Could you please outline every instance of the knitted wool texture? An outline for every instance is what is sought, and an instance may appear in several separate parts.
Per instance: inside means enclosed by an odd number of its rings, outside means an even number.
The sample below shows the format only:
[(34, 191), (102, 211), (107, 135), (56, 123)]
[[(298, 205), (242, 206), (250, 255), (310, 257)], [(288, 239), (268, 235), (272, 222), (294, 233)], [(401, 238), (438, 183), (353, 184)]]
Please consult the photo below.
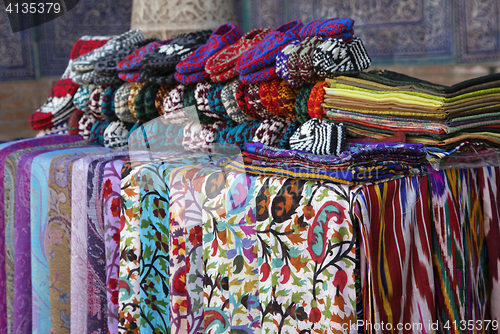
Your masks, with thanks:
[(311, 118), (308, 113), (308, 103), (311, 92), (314, 86), (312, 84), (308, 84), (301, 88), (296, 97), (295, 106), (296, 113), (297, 115), (297, 119), (300, 123), (304, 123), (311, 119)]
[[(174, 111), (181, 110), (184, 108), (183, 102), (183, 98), (186, 86), (182, 84), (179, 84), (171, 90), (165, 98), (163, 102), (163, 108), (165, 112), (163, 116), (167, 121), (171, 123), (175, 123), (175, 121), (178, 117), (176, 112)], [(182, 110), (182, 118), (188, 116)]]
[(89, 112), (89, 102), (90, 96), (92, 92), (95, 88), (96, 86), (93, 84), (86, 84), (88, 85), (83, 85), (79, 87), (75, 94), (73, 98), (73, 103), (77, 109), (79, 109), (84, 112)]
[(135, 104), (134, 102), (135, 108), (135, 114), (138, 120), (142, 121), (143, 122), (147, 122), (144, 117), (145, 112), (144, 105), (144, 95), (146, 91), (152, 84), (148, 82), (146, 82), (140, 89), (135, 99)]
[(120, 72), (118, 75), (118, 76), (122, 81), (131, 82), (143, 82), (144, 80), (141, 75), (139, 71), (134, 71), (136, 72)]
[(290, 138), (290, 149), (306, 151), (318, 155), (332, 155), (339, 156), (344, 151), (346, 143), (346, 128), (342, 123), (338, 124), (327, 121), (321, 121), (317, 118), (313, 118), (300, 126)]
[(253, 46), (261, 41), (272, 29), (267, 28), (262, 29), (255, 29), (245, 34), (235, 43), (225, 47), (208, 58), (205, 69), (210, 75), (210, 77), (213, 81), (218, 82), (226, 81), (238, 75), (235, 66), (238, 59), (241, 55)]
[(290, 149), (290, 144), (289, 142), (291, 137), (299, 127), (301, 124), (298, 120), (294, 120), (287, 125), (283, 132), (279, 142), (277, 146), (281, 148), (288, 149)]
[(88, 36), (84, 36), (75, 43), (72, 49), (69, 62), (67, 67), (60, 79), (53, 86), (46, 102), (30, 116), (29, 120), (31, 129), (38, 130), (48, 129), (63, 123), (69, 118), (74, 109), (72, 103), (73, 97), (79, 87), (71, 79), (74, 74), (71, 70), (72, 63), (80, 56), (85, 54), (101, 46), (107, 42), (109, 38), (101, 38)]
[(103, 117), (101, 111), (102, 95), (104, 92), (104, 87), (100, 86), (96, 86), (96, 87), (92, 92), (89, 99), (89, 110), (97, 120), (105, 118)]
[(178, 63), (188, 57), (192, 52), (205, 43), (212, 34), (212, 30), (204, 30), (190, 33), (180, 34), (174, 37), (169, 43), (151, 51), (142, 57), (141, 61), (142, 67), (152, 73), (160, 74), (173, 73)]
[(275, 60), (276, 56), (283, 46), (289, 43), (291, 40), (298, 39), (299, 30), (304, 26), (300, 20), (295, 20), (281, 26), (272, 31), (264, 37), (262, 41), (251, 48), (242, 55), (238, 60), (236, 64), (236, 69), (239, 73), (244, 75), (253, 72), (255, 72), (272, 64)]
[(240, 39), (243, 34), (242, 30), (235, 24), (231, 23), (227, 23), (222, 25), (214, 31), (206, 43), (198, 48), (195, 52), (182, 61), (176, 66), (176, 70), (178, 73), (185, 74), (197, 72), (204, 70), (209, 57), (226, 46), (233, 44)]
[(226, 84), (221, 93), (221, 98), (226, 111), (229, 117), (235, 122), (241, 124), (251, 120), (240, 108), (237, 102), (235, 94), (236, 87), (239, 83), (238, 80), (234, 80), (227, 84)]
[(100, 60), (110, 55), (115, 53), (121, 49), (125, 48), (136, 43), (145, 39), (141, 31), (137, 29), (134, 29), (115, 37), (108, 42), (102, 46), (84, 55), (79, 57), (73, 62), (72, 67), (72, 71), (82, 73), (87, 72), (93, 70), (96, 63)]
[(127, 138), (129, 131), (124, 123), (120, 121), (112, 121), (106, 128), (103, 134), (104, 142), (104, 146), (110, 148), (121, 148), (126, 147), (128, 143)]
[(299, 87), (304, 83), (301, 81), (295, 81), (290, 77), (287, 63), (290, 56), (290, 54), (295, 47), (300, 44), (301, 40), (295, 39), (297, 40), (293, 40), (280, 51), (276, 57), (276, 74), (280, 77), (285, 80), (293, 87)]
[(234, 94), (238, 105), (241, 111), (246, 115), (247, 115), (247, 119), (252, 120), (256, 119), (256, 118), (252, 111), (249, 107), (247, 102), (245, 98), (246, 92), (248, 85), (243, 84), (241, 81), (237, 80), (236, 79), (236, 83), (234, 87)]
[(140, 121), (147, 122), (155, 118), (159, 115), (156, 108), (155, 101), (156, 95), (160, 86), (152, 83), (146, 83), (140, 91), (136, 99), (136, 116)]
[(140, 76), (143, 80), (160, 85), (174, 85), (178, 84), (178, 80), (175, 79), (175, 73), (165, 74), (157, 74), (150, 72), (146, 69), (142, 69), (141, 71), (140, 69)]
[(254, 45), (260, 42), (271, 30), (270, 28), (265, 28), (261, 29), (255, 29), (250, 31), (241, 37), (236, 43), (225, 46), (219, 51), (215, 53), (207, 59), (206, 67), (205, 68), (208, 73), (212, 75), (222, 73), (232, 68), (234, 68), (238, 59), (243, 53)]
[(281, 137), (284, 130), (290, 122), (291, 120), (275, 116), (275, 117), (263, 120), (256, 131), (252, 141), (261, 143), (266, 145), (273, 146), (279, 143)]
[(342, 39), (345, 41), (350, 41), (353, 37), (353, 30), (354, 20), (348, 18), (342, 17), (344, 18), (334, 18), (322, 20), (314, 20), (303, 26), (299, 33), (300, 39), (303, 40), (309, 37), (318, 36), (322, 36), (326, 38), (333, 38)]
[(114, 95), (116, 91), (117, 87), (113, 86), (111, 87), (105, 88), (100, 97), (100, 111), (102, 118), (97, 120), (90, 130), (89, 137), (89, 141), (92, 143), (97, 143), (102, 146), (104, 143), (104, 132), (109, 123), (118, 119), (117, 118), (114, 109)]
[(73, 135), (78, 135), (79, 130), (78, 128), (80, 119), (81, 119), (84, 113), (83, 111), (79, 109), (75, 109), (71, 115), (68, 121), (68, 134)]
[(166, 40), (160, 41), (157, 40), (151, 42), (146, 45), (139, 48), (117, 64), (117, 71), (123, 71), (127, 72), (140, 70), (142, 67), (141, 59), (142, 61), (143, 56), (159, 48), (160, 46), (168, 44), (172, 40), (170, 39)]
[(114, 99), (115, 99), (115, 111), (117, 116), (120, 121), (124, 122), (133, 123), (137, 122), (137, 120), (130, 111), (129, 102), (129, 97), (132, 84), (130, 83), (125, 83), (117, 89)]
[(157, 93), (155, 97), (155, 105), (157, 112), (160, 116), (165, 114), (164, 104), (163, 103), (168, 94), (171, 92), (174, 87), (170, 85), (163, 85), (158, 88), (158, 89)]
[(202, 71), (188, 74), (182, 74), (177, 72), (174, 74), (175, 80), (184, 84), (189, 85), (187, 84), (192, 84), (204, 81), (208, 81), (210, 79), (209, 75), (206, 71)]
[(323, 38), (320, 36), (314, 36), (312, 37), (307, 37), (291, 51), (287, 64), (289, 75), (292, 80), (297, 82), (306, 81), (304, 82), (314, 83), (319, 80), (319, 76), (315, 73), (313, 63), (313, 55), (315, 48), (323, 42)]
[(130, 87), (130, 91), (128, 101), (130, 113), (132, 114), (134, 118), (137, 118), (136, 114), (135, 103), (138, 94), (141, 89), (145, 84), (146, 83), (132, 83)]
[(245, 100), (247, 107), (249, 111), (249, 115), (257, 119), (262, 119), (269, 118), (273, 116), (273, 114), (267, 110), (261, 102), (260, 93), (259, 95), (260, 89), (260, 84), (256, 83), (257, 84), (251, 84), (246, 86), (245, 95)]
[(197, 116), (193, 114), (193, 120), (195, 121), (199, 121), (199, 123), (204, 124), (209, 124), (213, 123), (217, 120), (215, 119), (207, 116), (203, 114), (203, 113), (198, 107), (196, 101), (195, 95), (196, 85), (193, 84), (186, 87), (186, 90), (184, 91), (183, 98), (183, 102), (184, 108), (186, 108), (190, 106), (195, 106), (196, 108), (196, 112)]
[(277, 89), (281, 80), (279, 79), (273, 79), (275, 80), (261, 82), (259, 86), (259, 93), (262, 105), (264, 106), (267, 111), (275, 115), (277, 115), (279, 112), (278, 106), (274, 103), (273, 99), (273, 95), (271, 93), (271, 89), (276, 88), (276, 98), (277, 96)]
[(286, 81), (281, 81), (281, 82), (278, 88), (278, 96), (276, 101), (279, 107), (279, 116), (287, 117), (292, 118), (296, 118), (295, 104), (296, 96), (300, 89), (291, 87)]
[(219, 133), (218, 142), (228, 144), (235, 145), (242, 149), (244, 148), (244, 144), (252, 141), (258, 128), (260, 127), (261, 121), (252, 121), (239, 124), (230, 121), (226, 122), (225, 126), (221, 126), (219, 129)]
[(338, 72), (358, 72), (369, 67), (371, 60), (366, 52), (362, 42), (359, 38), (354, 38), (351, 43), (345, 43), (344, 41), (337, 39), (328, 39), (316, 47), (313, 54), (313, 67), (315, 72), (322, 77), (335, 77)]
[(210, 91), (211, 85), (207, 82), (201, 82), (196, 84), (195, 95), (196, 102), (198, 110), (200, 110), (205, 116), (210, 117), (219, 118), (218, 114), (213, 114), (210, 108), (209, 100), (208, 96)]
[(311, 118), (317, 118), (322, 120), (323, 116), (323, 109), (321, 105), (323, 103), (325, 92), (324, 87), (327, 87), (328, 85), (325, 80), (317, 83), (312, 89), (307, 103), (308, 109), (308, 113)]
[(259, 83), (259, 82), (272, 80), (279, 77), (276, 73), (276, 68), (274, 65), (268, 67), (259, 69), (258, 71), (247, 74), (240, 74), (239, 79), (245, 84)]
[(222, 95), (222, 91), (224, 87), (224, 85), (220, 83), (215, 83), (211, 85), (208, 96), (209, 105), (211, 113), (218, 116), (217, 118), (224, 120), (231, 119), (227, 113), (223, 103), (221, 95)]
[(96, 118), (90, 113), (87, 113), (83, 114), (79, 122), (79, 133), (77, 133), (85, 139), (88, 140), (89, 138), (90, 131), (95, 123), (97, 122)]

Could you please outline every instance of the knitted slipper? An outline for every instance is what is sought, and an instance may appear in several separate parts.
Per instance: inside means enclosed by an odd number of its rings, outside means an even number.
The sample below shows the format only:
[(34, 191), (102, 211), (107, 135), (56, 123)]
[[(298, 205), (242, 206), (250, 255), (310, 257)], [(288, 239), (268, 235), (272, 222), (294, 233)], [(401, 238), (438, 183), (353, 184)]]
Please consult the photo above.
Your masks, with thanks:
[(255, 72), (271, 64), (275, 59), (282, 47), (288, 44), (291, 40), (298, 39), (298, 34), (303, 25), (300, 20), (295, 20), (281, 26), (272, 31), (264, 37), (262, 41), (251, 48), (242, 55), (238, 60), (236, 64), (236, 70), (241, 74), (248, 74), (252, 72)]
[(153, 83), (160, 85), (174, 85), (178, 84), (178, 82), (175, 78), (175, 74), (176, 73), (172, 72), (168, 74), (157, 74), (153, 73), (148, 70), (144, 69), (140, 70), (140, 75), (145, 81)]
[(339, 156), (344, 151), (346, 143), (346, 129), (343, 123), (337, 124), (327, 121), (320, 121), (319, 119), (313, 118), (299, 127), (291, 137), (289, 142), (291, 149), (310, 152), (316, 155), (332, 155)]
[(165, 98), (163, 102), (163, 108), (165, 112), (164, 116), (167, 120), (169, 115), (169, 114), (175, 111), (183, 108), (183, 101), (184, 91), (186, 90), (186, 86), (182, 84), (179, 84), (171, 90), (167, 96)]
[(299, 121), (295, 120), (288, 124), (286, 128), (284, 130), (282, 134), (282, 136), (277, 146), (280, 148), (286, 149), (290, 149), (290, 145), (289, 142), (290, 138), (295, 132), (299, 127), (301, 124)]
[(276, 73), (276, 68), (275, 66), (271, 66), (269, 67), (263, 68), (256, 72), (253, 72), (249, 74), (245, 74), (245, 75), (240, 74), (239, 79), (245, 84), (258, 83), (264, 81), (268, 81), (279, 77)]
[[(131, 54), (139, 48), (144, 43), (137, 43), (121, 49), (114, 53), (103, 58), (96, 62), (94, 70), (98, 76), (110, 76), (117, 75), (120, 71), (117, 67), (118, 63), (127, 58)], [(142, 42), (146, 42), (150, 40), (146, 40)]]
[(107, 87), (111, 86), (120, 85), (124, 83), (123, 79), (122, 81), (118, 76), (104, 77), (106, 76), (100, 77), (96, 76), (94, 79), (94, 84), (102, 86)]
[(95, 88), (96, 86), (93, 84), (89, 84), (87, 85), (83, 85), (79, 87), (75, 94), (73, 98), (73, 103), (77, 109), (81, 110), (83, 112), (88, 112), (90, 111), (88, 106), (91, 93)]
[(271, 30), (270, 28), (263, 28), (261, 29), (255, 29), (250, 31), (241, 37), (236, 43), (226, 46), (208, 58), (205, 69), (211, 76), (220, 74), (226, 72), (231, 69), (234, 69), (234, 72), (237, 73), (234, 68), (239, 57), (253, 46), (261, 41)]
[(247, 118), (252, 120), (256, 119), (255, 115), (253, 115), (252, 111), (248, 107), (248, 105), (245, 99), (245, 93), (248, 86), (244, 84), (240, 81), (236, 79), (236, 83), (234, 87), (234, 94), (238, 105), (240, 109), (243, 113), (247, 115)]
[(276, 86), (279, 86), (280, 79), (275, 79), (271, 81), (264, 81), (260, 83), (259, 88), (259, 94), (261, 102), (265, 109), (270, 113), (274, 115), (278, 114), (279, 110), (277, 106), (273, 102), (273, 98), (271, 94), (271, 86), (273, 82), (277, 82)]
[(32, 114), (29, 119), (31, 127), (36, 126), (36, 123), (42, 124), (46, 124), (45, 128), (50, 128), (52, 120), (59, 114), (63, 113), (72, 103), (73, 97), (79, 87), (79, 86), (73, 83), (71, 79), (61, 79), (54, 84), (51, 90), (49, 97), (44, 105)]
[(125, 83), (117, 89), (114, 98), (115, 113), (119, 120), (123, 122), (135, 123), (137, 120), (130, 112), (128, 100), (130, 93), (131, 83)]
[(337, 39), (329, 39), (317, 46), (314, 51), (313, 56), (313, 63), (314, 71), (319, 75), (323, 77), (335, 77), (336, 73), (354, 72), (358, 72), (369, 67), (371, 61), (363, 46), (362, 41), (358, 38), (354, 38), (352, 43), (347, 44), (341, 40)]
[(273, 146), (278, 144), (283, 132), (291, 120), (275, 116), (275, 117), (263, 120), (256, 131), (252, 141), (264, 144), (269, 146)]
[(102, 120), (105, 118), (101, 111), (101, 109), (102, 99), (105, 88), (101, 86), (96, 86), (96, 87), (91, 94), (89, 100), (89, 110), (92, 115), (98, 120)]
[(235, 24), (231, 23), (227, 23), (222, 25), (214, 31), (206, 43), (198, 48), (195, 52), (181, 62), (176, 66), (176, 70), (178, 73), (185, 74), (201, 71), (205, 69), (205, 65), (209, 57), (224, 47), (233, 44), (240, 39), (243, 34), (242, 30)]
[(208, 95), (208, 99), (210, 111), (216, 118), (223, 119), (229, 119), (229, 116), (228, 116), (222, 101), (221, 95), (224, 85), (220, 83), (215, 83), (211, 85), (210, 90)]
[(321, 105), (323, 103), (325, 92), (324, 87), (327, 87), (328, 84), (324, 81), (323, 81), (316, 84), (311, 91), (307, 104), (308, 106), (308, 113), (311, 118), (317, 118), (322, 120), (323, 116), (323, 109)]
[(313, 37), (307, 37), (295, 48), (291, 52), (287, 64), (289, 75), (292, 80), (297, 82), (301, 81), (305, 81), (310, 83), (314, 83), (320, 80), (320, 77), (314, 72), (313, 59), (313, 55), (315, 48), (323, 42), (323, 38), (320, 36), (315, 36)]
[(221, 118), (218, 116), (220, 115), (215, 114), (210, 110), (210, 106), (208, 97), (210, 90), (211, 86), (210, 83), (206, 82), (201, 82), (196, 85), (195, 93), (195, 97), (198, 109), (199, 110), (205, 115), (209, 117)]
[(141, 61), (143, 68), (147, 69), (151, 72), (159, 71), (163, 71), (163, 73), (170, 72), (174, 72), (177, 64), (188, 56), (188, 55), (206, 42), (210, 36), (212, 32), (211, 30), (203, 30), (196, 32), (177, 35), (168, 43), (148, 53), (142, 57)]
[(297, 94), (300, 89), (291, 87), (286, 81), (281, 81), (278, 90), (278, 96), (277, 101), (279, 108), (279, 116), (287, 117), (292, 118), (296, 118), (295, 103)]
[(126, 147), (128, 144), (127, 137), (129, 133), (129, 129), (128, 129), (126, 124), (120, 121), (114, 121), (109, 124), (106, 128), (103, 134), (104, 140), (104, 146), (108, 148), (119, 148)]
[(300, 87), (304, 83), (301, 81), (296, 81), (291, 78), (289, 74), (288, 67), (287, 63), (290, 56), (290, 54), (295, 47), (299, 45), (301, 41), (297, 39), (293, 40), (280, 51), (276, 57), (276, 74), (285, 80), (293, 87)]
[(79, 122), (78, 129), (79, 127), (79, 133), (77, 133), (85, 139), (88, 139), (90, 134), (90, 130), (91, 130), (93, 126), (97, 121), (94, 116), (90, 113), (84, 113), (82, 117)]
[(155, 40), (146, 45), (139, 48), (118, 63), (117, 68), (120, 72), (127, 71), (135, 71), (141, 69), (142, 65), (141, 61), (143, 56), (157, 49), (163, 45), (168, 44), (172, 39), (165, 40), (159, 41), (156, 38)]
[(354, 20), (348, 18), (342, 17), (344, 18), (335, 18), (323, 20), (314, 20), (310, 22), (301, 29), (299, 33), (301, 40), (303, 40), (307, 37), (320, 36), (327, 38), (332, 38), (343, 39), (344, 41), (348, 41), (352, 40), (353, 36), (353, 30)]
[(132, 83), (130, 90), (130, 92), (128, 98), (129, 110), (131, 114), (132, 114), (134, 118), (137, 118), (136, 113), (135, 107), (135, 103), (137, 96), (139, 93), (141, 89), (145, 84), (146, 83)]
[(139, 71), (136, 71), (132, 72), (120, 72), (118, 75), (118, 77), (122, 80), (126, 82), (143, 82), (145, 81), (142, 77)]
[(247, 103), (249, 114), (256, 119), (263, 119), (275, 116), (265, 108), (261, 101), (260, 94), (259, 95), (260, 89), (260, 83), (255, 83), (257, 84), (252, 84), (248, 85), (245, 94), (245, 102)]
[(155, 106), (157, 111), (160, 116), (164, 114), (165, 112), (164, 108), (163, 103), (168, 94), (171, 92), (174, 87), (170, 85), (164, 85), (160, 86), (155, 97)]
[(79, 121), (83, 115), (85, 113), (84, 112), (78, 109), (75, 109), (68, 120), (68, 134), (73, 135), (78, 135), (78, 125)]
[(138, 120), (144, 122), (150, 121), (144, 116), (145, 114), (145, 110), (144, 97), (145, 93), (153, 84), (149, 82), (146, 82), (140, 89), (135, 99), (135, 114)]
[(198, 72), (187, 74), (182, 74), (178, 72), (176, 72), (174, 76), (177, 81), (182, 83), (185, 84), (192, 84), (204, 81), (208, 81), (210, 78), (207, 72), (203, 71), (199, 72)]
[(137, 29), (134, 29), (117, 36), (112, 39), (107, 43), (101, 47), (90, 52), (80, 57), (73, 62), (72, 66), (72, 70), (75, 72), (84, 73), (93, 70), (95, 65), (99, 60), (117, 52), (119, 50), (144, 40), (145, 39), (141, 31)]
[(238, 80), (234, 80), (226, 85), (222, 90), (221, 94), (221, 98), (225, 109), (229, 117), (234, 121), (240, 124), (244, 123), (250, 120), (249, 116), (244, 113), (243, 112), (238, 105), (234, 92), (236, 87), (238, 84)]
[(297, 115), (297, 119), (300, 123), (304, 123), (311, 119), (311, 118), (308, 113), (308, 101), (311, 94), (311, 92), (314, 86), (312, 84), (308, 84), (301, 88), (296, 97), (295, 106), (295, 110)]

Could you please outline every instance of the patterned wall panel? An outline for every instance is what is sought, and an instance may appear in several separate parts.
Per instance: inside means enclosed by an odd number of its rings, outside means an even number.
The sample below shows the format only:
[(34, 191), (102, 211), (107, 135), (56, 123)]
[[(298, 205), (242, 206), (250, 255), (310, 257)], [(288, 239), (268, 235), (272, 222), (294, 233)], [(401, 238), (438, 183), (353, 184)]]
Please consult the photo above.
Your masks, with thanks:
[(15, 80), (31, 79), (35, 78), (35, 64), (33, 56), (33, 42), (32, 31), (29, 30), (20, 32), (14, 34), (11, 29), (7, 15), (5, 11), (5, 7), (3, 1), (0, 4), (0, 81)]
[(407, 0), (403, 1), (387, 0), (353, 0), (349, 1), (341, 0), (251, 0), (252, 10), (251, 14), (252, 28), (268, 26), (275, 27), (290, 20), (299, 19), (306, 23), (314, 19), (322, 19), (334, 17), (352, 17), (355, 21), (355, 34), (362, 38), (372, 59), (385, 61), (397, 59), (436, 58), (452, 59), (454, 55), (453, 32), (453, 2), (448, 0)]
[(84, 35), (114, 35), (122, 33), (130, 29), (130, 23), (132, 8), (132, 0), (80, 0), (77, 6), (61, 17), (38, 27), (39, 35), (40, 59), (41, 75), (46, 76), (53, 75), (57, 76), (62, 74), (67, 66), (69, 57), (72, 47), (78, 38)]
[(500, 5), (498, 0), (457, 0), (456, 10), (457, 24), (458, 28), (457, 35), (458, 49), (457, 56), (457, 60), (463, 63), (496, 61), (500, 60)]

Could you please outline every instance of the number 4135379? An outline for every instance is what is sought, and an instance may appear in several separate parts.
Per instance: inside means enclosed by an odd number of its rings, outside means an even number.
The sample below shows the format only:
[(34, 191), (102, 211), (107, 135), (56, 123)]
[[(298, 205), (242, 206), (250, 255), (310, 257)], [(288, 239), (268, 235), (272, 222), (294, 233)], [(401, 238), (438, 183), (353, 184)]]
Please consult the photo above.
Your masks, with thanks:
[(27, 14), (29, 13), (34, 14), (36, 13), (41, 14), (48, 13), (46, 14), (53, 13), (57, 14), (61, 12), (61, 7), (60, 3), (55, 2), (55, 3), (48, 2), (44, 3), (14, 3), (16, 4), (9, 3), (5, 11), (10, 14), (14, 13), (15, 14)]

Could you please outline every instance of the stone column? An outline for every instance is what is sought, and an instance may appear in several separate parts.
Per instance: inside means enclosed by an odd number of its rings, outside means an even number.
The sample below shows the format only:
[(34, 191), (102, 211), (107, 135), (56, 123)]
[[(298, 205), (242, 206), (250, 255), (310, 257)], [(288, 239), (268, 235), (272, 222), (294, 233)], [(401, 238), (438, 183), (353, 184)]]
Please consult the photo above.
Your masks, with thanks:
[(181, 33), (189, 32), (206, 29), (214, 29), (227, 22), (236, 22), (234, 10), (233, 0), (133, 0), (131, 24), (131, 29), (140, 29), (147, 38), (154, 37), (165, 39)]

